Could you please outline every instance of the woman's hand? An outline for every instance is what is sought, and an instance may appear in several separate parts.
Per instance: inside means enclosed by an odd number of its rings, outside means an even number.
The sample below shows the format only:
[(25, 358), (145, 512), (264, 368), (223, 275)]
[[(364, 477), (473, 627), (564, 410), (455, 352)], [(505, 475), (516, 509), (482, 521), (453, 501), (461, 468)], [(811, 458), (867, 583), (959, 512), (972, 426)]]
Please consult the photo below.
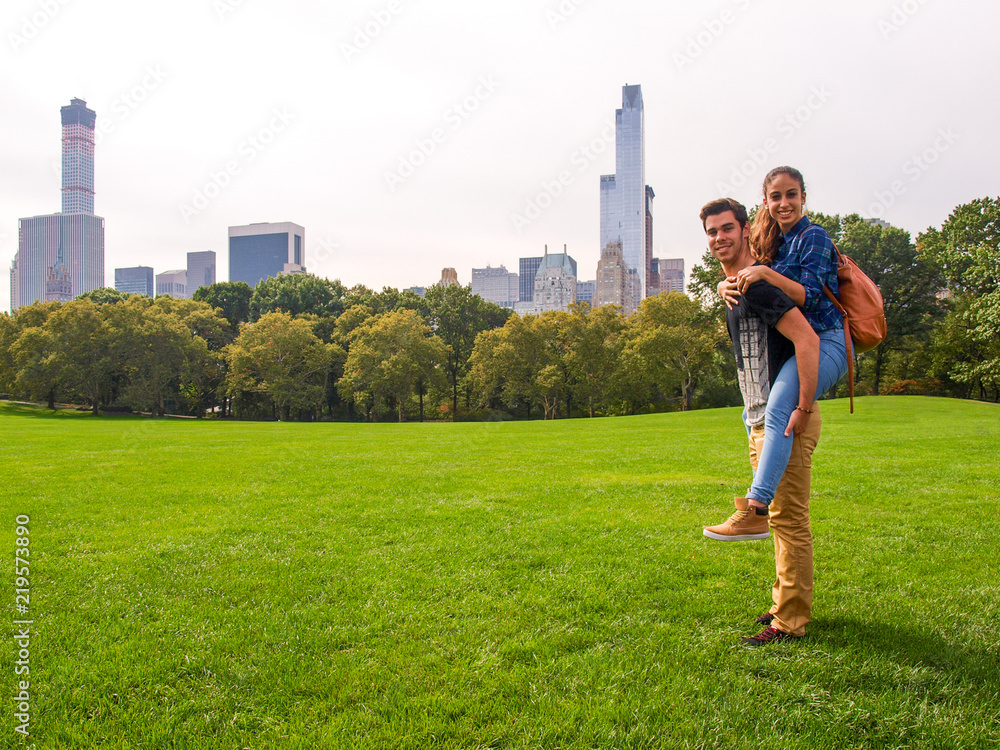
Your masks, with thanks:
[(736, 281), (737, 287), (742, 294), (749, 285), (757, 281), (769, 279), (769, 274), (773, 273), (772, 269), (766, 266), (760, 265), (754, 265), (740, 270), (736, 276)]
[(717, 292), (722, 299), (726, 304), (728, 309), (732, 309), (740, 293), (737, 288), (737, 280), (735, 276), (730, 276), (720, 282), (717, 286)]

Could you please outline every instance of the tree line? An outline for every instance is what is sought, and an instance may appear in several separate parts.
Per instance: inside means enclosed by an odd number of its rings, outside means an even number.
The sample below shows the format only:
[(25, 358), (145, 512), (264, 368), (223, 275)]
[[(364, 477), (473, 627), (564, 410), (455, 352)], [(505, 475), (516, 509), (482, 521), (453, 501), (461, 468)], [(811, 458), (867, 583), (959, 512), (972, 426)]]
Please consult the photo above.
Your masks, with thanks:
[[(39, 302), (0, 316), (0, 390), (13, 397), (40, 401), (86, 403), (97, 415), (102, 409), (247, 418), (396, 420), (434, 418), (465, 419), (546, 418), (619, 414), (740, 404), (721, 302), (714, 291), (722, 271), (708, 252), (692, 271), (689, 295), (665, 294), (644, 300), (630, 317), (614, 306), (572, 305), (568, 311), (518, 316), (456, 285), (431, 287), (425, 297), (385, 287), (380, 293), (305, 274), (268, 278), (252, 289), (242, 282), (222, 282), (196, 290), (193, 299), (151, 298), (101, 288), (69, 302)], [(879, 349), (858, 356), (856, 393), (925, 394), (1000, 401), (1000, 200), (982, 199), (957, 207), (940, 229), (930, 228), (913, 242), (906, 231), (856, 216), (810, 215), (881, 286), (890, 333)]]

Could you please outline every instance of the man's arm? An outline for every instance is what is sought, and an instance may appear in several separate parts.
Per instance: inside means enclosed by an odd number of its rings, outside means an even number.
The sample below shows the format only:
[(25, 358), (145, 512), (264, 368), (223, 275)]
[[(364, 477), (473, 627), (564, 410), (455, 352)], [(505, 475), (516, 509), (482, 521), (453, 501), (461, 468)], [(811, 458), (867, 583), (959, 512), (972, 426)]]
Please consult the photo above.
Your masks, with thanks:
[(806, 290), (803, 285), (783, 275), (764, 265), (753, 265), (742, 269), (736, 274), (737, 286), (739, 292), (743, 293), (750, 284), (762, 280), (778, 288), (791, 298), (797, 306), (802, 307), (806, 301)]
[[(800, 391), (798, 406), (810, 410), (815, 399), (818, 383), (819, 339), (799, 308), (793, 308), (784, 314), (775, 325), (776, 330), (792, 342), (795, 348)], [(800, 432), (807, 426), (810, 414), (797, 408), (793, 411), (785, 431), (785, 436)]]

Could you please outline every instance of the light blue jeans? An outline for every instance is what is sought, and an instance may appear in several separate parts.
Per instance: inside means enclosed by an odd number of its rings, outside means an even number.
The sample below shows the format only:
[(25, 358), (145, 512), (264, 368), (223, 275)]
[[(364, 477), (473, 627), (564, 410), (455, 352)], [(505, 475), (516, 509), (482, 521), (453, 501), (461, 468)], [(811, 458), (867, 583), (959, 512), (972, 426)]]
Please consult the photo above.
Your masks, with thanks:
[[(793, 436), (785, 437), (784, 432), (799, 400), (799, 383), (796, 359), (793, 355), (782, 367), (770, 391), (765, 416), (765, 438), (752, 484), (745, 496), (769, 506), (790, 459), (793, 443)], [(837, 328), (818, 333), (820, 340), (818, 383), (816, 393), (817, 398), (832, 387), (846, 374), (848, 367), (844, 329)]]

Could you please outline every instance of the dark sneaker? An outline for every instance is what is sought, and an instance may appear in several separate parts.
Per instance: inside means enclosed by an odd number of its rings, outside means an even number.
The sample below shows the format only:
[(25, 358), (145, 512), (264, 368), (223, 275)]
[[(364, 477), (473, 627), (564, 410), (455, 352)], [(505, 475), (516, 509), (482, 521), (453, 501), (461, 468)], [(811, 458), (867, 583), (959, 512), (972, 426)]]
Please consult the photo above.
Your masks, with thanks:
[(759, 616), (755, 619), (755, 623), (760, 624), (766, 626), (770, 625), (774, 619), (775, 615), (769, 611)]
[(757, 647), (779, 642), (799, 640), (798, 638), (776, 628), (769, 626), (753, 637), (741, 638), (741, 643), (749, 647)]
[(737, 497), (733, 499), (737, 511), (725, 522), (715, 526), (703, 527), (703, 536), (720, 541), (737, 541), (760, 540), (767, 539), (770, 535), (767, 508), (759, 509), (749, 506), (749, 501), (742, 497)]

